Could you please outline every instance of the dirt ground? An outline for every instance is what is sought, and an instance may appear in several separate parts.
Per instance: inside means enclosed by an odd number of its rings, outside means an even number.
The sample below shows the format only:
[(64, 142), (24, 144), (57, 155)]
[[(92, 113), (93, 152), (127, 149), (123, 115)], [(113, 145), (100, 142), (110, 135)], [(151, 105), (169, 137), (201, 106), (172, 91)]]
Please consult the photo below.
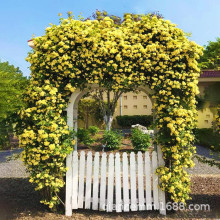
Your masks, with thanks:
[(161, 219), (161, 218), (166, 219), (220, 219), (220, 175), (192, 175), (192, 200), (188, 202), (188, 205), (193, 204), (208, 204), (210, 207), (210, 211), (193, 211), (189, 210), (181, 211), (169, 211), (166, 217), (158, 214), (158, 211), (147, 211), (123, 213), (112, 213), (100, 212), (89, 210), (82, 210), (74, 211), (72, 217), (65, 217), (63, 208), (57, 213), (51, 213), (46, 207), (39, 203), (40, 197), (38, 193), (34, 191), (33, 186), (24, 178), (0, 178), (0, 220), (12, 219), (27, 220), (47, 220), (70, 219), (92, 219), (96, 220), (105, 219)]

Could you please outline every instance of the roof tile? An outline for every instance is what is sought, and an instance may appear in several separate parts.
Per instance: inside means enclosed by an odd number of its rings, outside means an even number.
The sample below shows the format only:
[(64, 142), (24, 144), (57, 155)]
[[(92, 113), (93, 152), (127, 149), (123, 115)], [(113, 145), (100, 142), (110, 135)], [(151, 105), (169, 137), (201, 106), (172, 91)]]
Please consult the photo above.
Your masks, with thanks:
[(201, 73), (200, 78), (211, 78), (220, 77), (220, 70), (203, 70)]

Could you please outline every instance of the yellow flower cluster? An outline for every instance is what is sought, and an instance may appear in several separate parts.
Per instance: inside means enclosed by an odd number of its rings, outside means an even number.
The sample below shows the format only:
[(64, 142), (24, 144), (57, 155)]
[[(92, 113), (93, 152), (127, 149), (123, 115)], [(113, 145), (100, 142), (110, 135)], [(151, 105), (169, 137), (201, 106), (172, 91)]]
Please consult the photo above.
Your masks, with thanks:
[(183, 168), (192, 166), (191, 157), (195, 150), (192, 145), (194, 138), (192, 131), (196, 122), (195, 95), (199, 92), (197, 87), (199, 72), (197, 61), (203, 50), (196, 43), (188, 40), (183, 31), (170, 22), (154, 16), (144, 15), (135, 20), (131, 15), (126, 14), (123, 21), (120, 25), (116, 25), (112, 19), (108, 17), (98, 20), (76, 20), (71, 17), (60, 20), (60, 25), (52, 25), (46, 29), (45, 35), (34, 39), (34, 51), (30, 53), (27, 59), (31, 64), (32, 78), (26, 98), (28, 108), (21, 113), (26, 129), (20, 138), (21, 147), (25, 147), (24, 159), (31, 173), (31, 181), (38, 184), (37, 189), (42, 190), (48, 189), (50, 193), (50, 200), (42, 200), (51, 207), (58, 202), (56, 193), (63, 185), (63, 178), (66, 169), (64, 162), (66, 156), (71, 149), (72, 143), (66, 144), (69, 135), (64, 114), (69, 95), (77, 88), (83, 88), (87, 85), (95, 83), (113, 90), (132, 91), (141, 86), (149, 86), (154, 92), (153, 98), (154, 102), (153, 108), (157, 116), (156, 125), (158, 131), (157, 142), (162, 145), (166, 166), (158, 168), (158, 172), (161, 176), (161, 188), (172, 194), (173, 201), (184, 201), (189, 198), (189, 178)]
[(44, 80), (42, 87), (38, 86), (35, 80), (32, 78), (30, 87), (27, 93), (26, 100), (30, 107), (21, 112), (21, 117), (26, 128), (19, 138), (20, 147), (25, 149), (22, 154), (22, 159), (25, 163), (30, 173), (30, 182), (34, 182), (36, 185), (36, 190), (44, 190), (46, 196), (42, 202), (51, 208), (58, 203), (56, 194), (60, 188), (64, 186), (64, 182), (63, 177), (66, 171), (65, 162), (66, 156), (71, 152), (73, 147), (71, 134), (66, 123), (66, 121), (62, 115), (63, 111), (66, 106), (66, 102), (62, 99), (62, 95), (58, 94), (58, 90), (56, 86), (52, 86), (52, 82), (48, 80)]

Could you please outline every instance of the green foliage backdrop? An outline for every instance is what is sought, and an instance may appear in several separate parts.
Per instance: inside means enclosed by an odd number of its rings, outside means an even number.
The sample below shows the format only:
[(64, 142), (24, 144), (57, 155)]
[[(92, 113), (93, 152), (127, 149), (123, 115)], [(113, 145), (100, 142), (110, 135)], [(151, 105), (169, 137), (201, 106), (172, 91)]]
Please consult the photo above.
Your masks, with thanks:
[(27, 78), (23, 76), (21, 71), (20, 70), (7, 62), (0, 62), (0, 149), (6, 149), (10, 148), (10, 143), (9, 138), (13, 133), (14, 129), (13, 129), (16, 122), (18, 122), (19, 118), (17, 114), (18, 111), (23, 107), (24, 107), (24, 102), (22, 98), (22, 95), (27, 86), (28, 82)]
[(205, 47), (204, 53), (199, 62), (200, 67), (204, 69), (220, 69), (220, 38), (217, 38), (217, 40), (215, 42), (209, 41), (208, 45), (206, 46)]

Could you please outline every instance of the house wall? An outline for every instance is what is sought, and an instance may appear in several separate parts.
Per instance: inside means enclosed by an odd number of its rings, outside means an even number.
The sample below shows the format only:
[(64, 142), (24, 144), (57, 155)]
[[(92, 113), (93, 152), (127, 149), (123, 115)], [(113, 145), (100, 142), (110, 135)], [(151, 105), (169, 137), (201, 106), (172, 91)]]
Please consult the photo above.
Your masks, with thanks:
[[(119, 98), (118, 102), (114, 116), (115, 117), (119, 115), (148, 115), (152, 114), (152, 103), (148, 95), (141, 91), (142, 92), (134, 93), (135, 92), (124, 93), (120, 99)], [(198, 110), (198, 128), (211, 128), (214, 116), (213, 112), (216, 110), (206, 107), (202, 110)], [(200, 95), (203, 96), (205, 88), (218, 81), (218, 77), (216, 80), (207, 78), (205, 79), (203, 78), (199, 80), (199, 87)], [(91, 125), (95, 124), (93, 120), (90, 120)], [(80, 128), (82, 126), (83, 128), (83, 123), (81, 120), (80, 124)], [(114, 127), (117, 127), (117, 125), (114, 120)]]
[[(121, 98), (118, 102), (117, 108), (116, 115), (148, 115), (152, 114), (152, 103), (148, 95), (141, 91), (142, 92), (136, 93), (131, 92), (127, 93), (124, 93)], [(121, 110), (122, 109), (122, 112), (120, 112)], [(121, 107), (122, 105), (122, 108)]]
[(211, 108), (205, 108), (205, 109), (198, 111), (198, 128), (211, 128), (212, 126), (213, 118), (213, 114), (210, 109)]
[[(213, 123), (214, 115), (214, 114), (216, 110), (215, 108), (210, 108), (206, 105), (205, 104), (204, 109), (198, 111), (198, 128), (211, 128)], [(200, 93), (199, 96), (204, 96), (204, 92), (206, 88), (219, 81), (220, 81), (220, 78), (200, 78), (199, 81), (199, 85), (198, 83)]]

